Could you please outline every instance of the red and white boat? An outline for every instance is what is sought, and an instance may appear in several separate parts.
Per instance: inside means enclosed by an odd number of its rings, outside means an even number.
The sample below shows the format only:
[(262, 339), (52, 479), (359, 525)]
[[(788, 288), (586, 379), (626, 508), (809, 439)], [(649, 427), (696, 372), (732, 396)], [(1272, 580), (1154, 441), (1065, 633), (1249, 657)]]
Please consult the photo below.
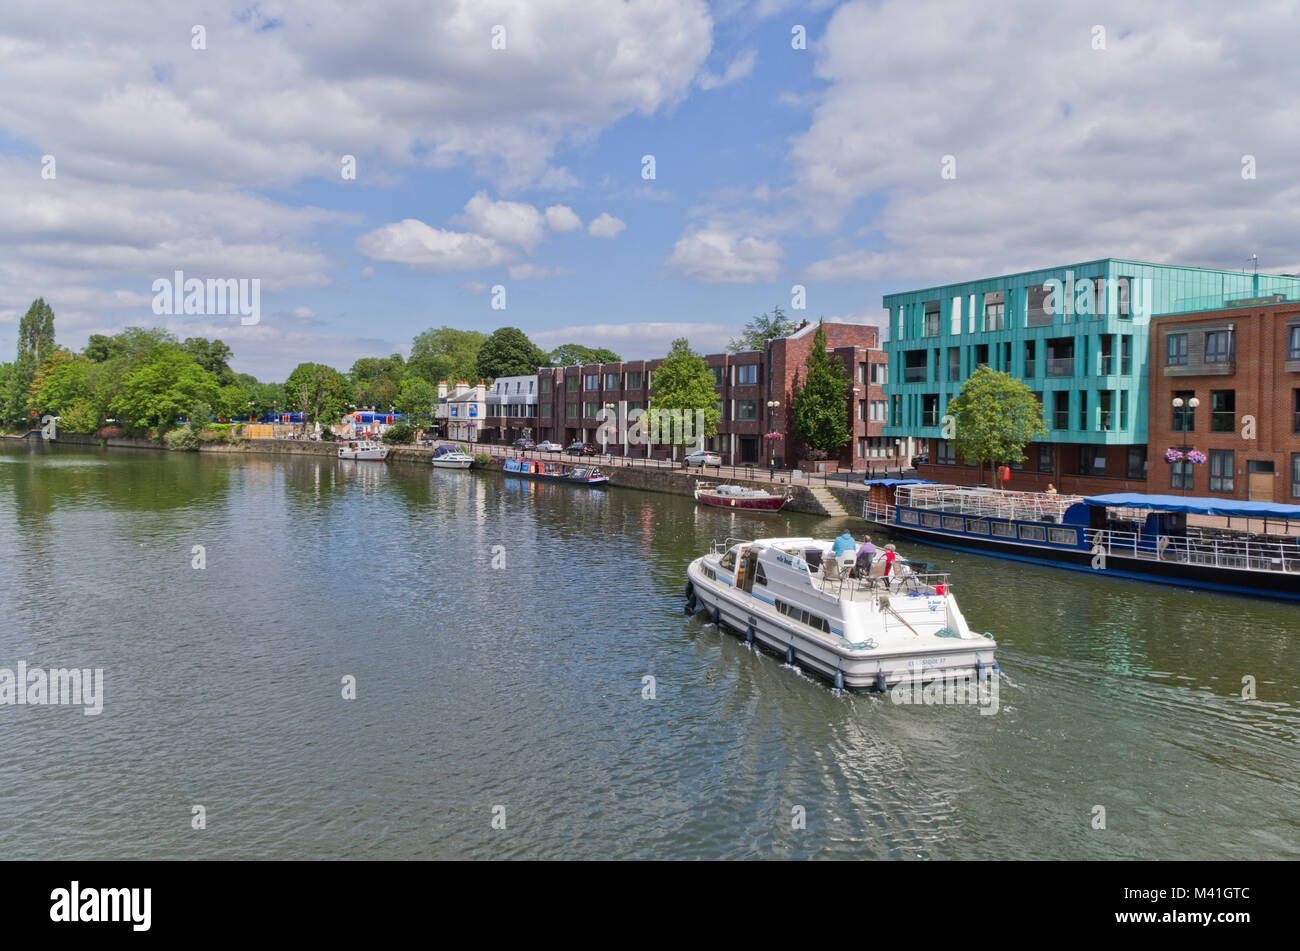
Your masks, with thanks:
[(722, 508), (762, 511), (776, 511), (782, 508), (788, 499), (788, 494), (776, 495), (761, 489), (729, 484), (714, 485), (710, 484), (697, 484), (694, 493), (696, 500), (704, 504)]

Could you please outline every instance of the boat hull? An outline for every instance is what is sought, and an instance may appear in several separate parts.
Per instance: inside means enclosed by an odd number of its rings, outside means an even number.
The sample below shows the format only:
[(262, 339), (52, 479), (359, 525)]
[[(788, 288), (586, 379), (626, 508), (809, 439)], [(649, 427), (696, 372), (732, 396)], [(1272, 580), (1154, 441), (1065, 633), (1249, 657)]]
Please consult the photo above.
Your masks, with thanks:
[(955, 638), (943, 647), (891, 645), (869, 649), (853, 647), (841, 639), (819, 635), (788, 620), (725, 583), (708, 578), (701, 569), (703, 558), (693, 561), (687, 571), (697, 606), (711, 614), (716, 607), (719, 622), (758, 646), (833, 684), (840, 677), (845, 688), (853, 690), (881, 690), (901, 685), (920, 684), (940, 680), (978, 679), (994, 672), (996, 645), (991, 639)]
[(433, 459), (431, 464), (435, 467), (450, 469), (469, 469), (472, 465), (472, 459), (458, 460), (453, 460)]
[(785, 504), (787, 500), (783, 497), (757, 498), (732, 497), (715, 495), (698, 490), (695, 494), (696, 500), (702, 504), (725, 509), (774, 512), (780, 510)]
[(338, 458), (342, 460), (355, 461), (384, 461), (389, 453), (387, 447), (380, 449), (371, 449), (350, 451), (341, 449), (338, 454)]

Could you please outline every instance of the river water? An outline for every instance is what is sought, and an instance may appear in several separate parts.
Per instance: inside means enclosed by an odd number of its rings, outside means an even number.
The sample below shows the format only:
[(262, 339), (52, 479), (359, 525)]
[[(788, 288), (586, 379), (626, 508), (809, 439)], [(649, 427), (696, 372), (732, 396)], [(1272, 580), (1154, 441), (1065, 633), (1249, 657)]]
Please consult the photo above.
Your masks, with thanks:
[(0, 668), (103, 668), (102, 713), (58, 705), (0, 705), (0, 836), (7, 858), (1069, 858), (1300, 858), (1300, 608), (1036, 567), (902, 543), (904, 553), (954, 572), (954, 591), (972, 627), (996, 635), (1002, 672), (996, 714), (968, 705), (900, 705), (888, 695), (840, 693), (681, 610), (685, 566), (716, 537), (839, 533), (842, 524), (797, 514), (746, 515), (699, 508), (688, 498), (616, 488), (602, 491), (407, 464), (344, 463), (328, 458), (167, 453), (11, 444), (0, 450)]

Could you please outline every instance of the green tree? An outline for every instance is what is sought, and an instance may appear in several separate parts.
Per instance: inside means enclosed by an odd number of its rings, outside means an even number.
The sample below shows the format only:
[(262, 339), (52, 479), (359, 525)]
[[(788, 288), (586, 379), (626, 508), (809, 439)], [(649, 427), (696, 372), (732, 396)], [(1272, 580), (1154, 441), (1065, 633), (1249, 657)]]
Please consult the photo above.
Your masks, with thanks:
[(823, 323), (819, 322), (813, 337), (807, 363), (807, 374), (801, 385), (797, 383), (791, 404), (791, 429), (795, 438), (813, 452), (813, 457), (833, 455), (852, 438), (849, 417), (848, 395), (851, 387), (851, 379), (841, 360), (827, 353), (827, 339)]
[(205, 338), (186, 338), (181, 346), (204, 370), (217, 376), (224, 385), (234, 382), (234, 375), (227, 364), (233, 354), (231, 348), (219, 340), (209, 341)]
[(731, 340), (728, 345), (728, 350), (733, 353), (748, 350), (764, 350), (768, 340), (788, 336), (798, 328), (799, 322), (785, 316), (779, 306), (774, 306), (771, 316), (766, 313), (752, 318), (746, 325), (740, 336)]
[(284, 384), (286, 396), (293, 408), (304, 415), (306, 422), (335, 423), (342, 415), (350, 396), (350, 389), (346, 378), (333, 368), (321, 364), (301, 363), (294, 370)]
[(132, 429), (171, 427), (180, 417), (189, 415), (197, 404), (214, 402), (218, 394), (217, 380), (195, 363), (189, 354), (174, 345), (161, 347), (145, 362), (129, 372), (122, 382), (110, 406), (112, 413)]
[(570, 343), (558, 347), (549, 354), (549, 365), (559, 367), (621, 362), (621, 357), (611, 350), (604, 348), (591, 348), (575, 343)]
[(33, 394), (29, 408), (36, 411), (38, 415), (46, 413), (60, 415), (75, 403), (89, 400), (91, 396), (90, 373), (94, 363), (83, 356), (77, 356), (62, 348), (55, 348), (32, 383)]
[(501, 377), (534, 374), (538, 368), (548, 364), (549, 356), (535, 346), (521, 330), (511, 327), (498, 328), (482, 345), (477, 356), (477, 378), (489, 381)]
[[(689, 416), (691, 423), (691, 434), (688, 440), (683, 428), (673, 427), (667, 433), (661, 419), (658, 441), (676, 446), (695, 442), (698, 438), (715, 436), (721, 415), (717, 407), (718, 398), (714, 388), (714, 379), (704, 358), (693, 351), (685, 337), (673, 341), (669, 354), (653, 374), (649, 405), (652, 411), (681, 411)], [(703, 434), (695, 430), (696, 411), (703, 413)]]
[(33, 302), (20, 322), (17, 343), (17, 356), (9, 377), (4, 409), (5, 421), (11, 425), (24, 425), (30, 420), (28, 405), (35, 376), (54, 347), (54, 312), (42, 298), (38, 298)]
[(977, 461), (981, 467), (1024, 462), (1024, 445), (1048, 434), (1041, 405), (1030, 388), (1022, 381), (982, 364), (964, 383), (960, 393), (948, 403), (947, 414), (952, 417), (951, 438), (955, 449), (968, 461)]
[(421, 377), (407, 377), (401, 384), (400, 392), (395, 401), (395, 409), (413, 423), (417, 420), (432, 416), (433, 405), (437, 397), (437, 390)]
[(397, 399), (402, 381), (407, 372), (406, 360), (399, 354), (395, 353), (386, 358), (367, 357), (356, 360), (348, 375), (352, 386), (353, 398), (358, 406), (379, 408), (393, 405)]
[(479, 351), (487, 337), (479, 332), (444, 327), (426, 330), (414, 338), (407, 368), (409, 374), (418, 376), (435, 385), (443, 381), (454, 383), (461, 380), (468, 382), (477, 377), (477, 361)]

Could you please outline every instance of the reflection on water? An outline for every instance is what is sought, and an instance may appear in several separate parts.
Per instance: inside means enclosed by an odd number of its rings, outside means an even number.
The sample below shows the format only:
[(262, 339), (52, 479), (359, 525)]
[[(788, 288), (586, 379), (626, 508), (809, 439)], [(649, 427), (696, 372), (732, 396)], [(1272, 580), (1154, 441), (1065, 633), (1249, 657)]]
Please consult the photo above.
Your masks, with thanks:
[[(1025, 566), (901, 542), (905, 553), (954, 572), (956, 593), (973, 627), (997, 635), (1004, 677), (996, 716), (965, 707), (895, 705), (887, 695), (843, 695), (681, 611), (685, 565), (716, 537), (837, 533), (843, 526), (790, 512), (756, 516), (698, 507), (688, 498), (618, 489), (598, 490), (404, 463), (351, 463), (324, 457), (101, 452), (17, 446), (0, 451), (0, 569), (6, 578), (0, 662), (105, 667), (105, 712), (96, 718), (68, 709), (0, 706), (0, 830), (13, 850), (57, 857), (961, 857), (1293, 857), (1300, 856), (1296, 607)], [(190, 805), (208, 806), (209, 831), (190, 833)], [(506, 805), (508, 830), (492, 832), (491, 807)], [(342, 676), (357, 677), (357, 700), (341, 700)], [(1108, 830), (1090, 828), (1095, 804), (1107, 807)], [(207, 568), (191, 568), (192, 546), (205, 546)], [(1242, 700), (1243, 677), (1253, 677), (1258, 700)], [(641, 699), (644, 676), (655, 677), (656, 699)], [(805, 809), (807, 829), (791, 828), (793, 807)]]

